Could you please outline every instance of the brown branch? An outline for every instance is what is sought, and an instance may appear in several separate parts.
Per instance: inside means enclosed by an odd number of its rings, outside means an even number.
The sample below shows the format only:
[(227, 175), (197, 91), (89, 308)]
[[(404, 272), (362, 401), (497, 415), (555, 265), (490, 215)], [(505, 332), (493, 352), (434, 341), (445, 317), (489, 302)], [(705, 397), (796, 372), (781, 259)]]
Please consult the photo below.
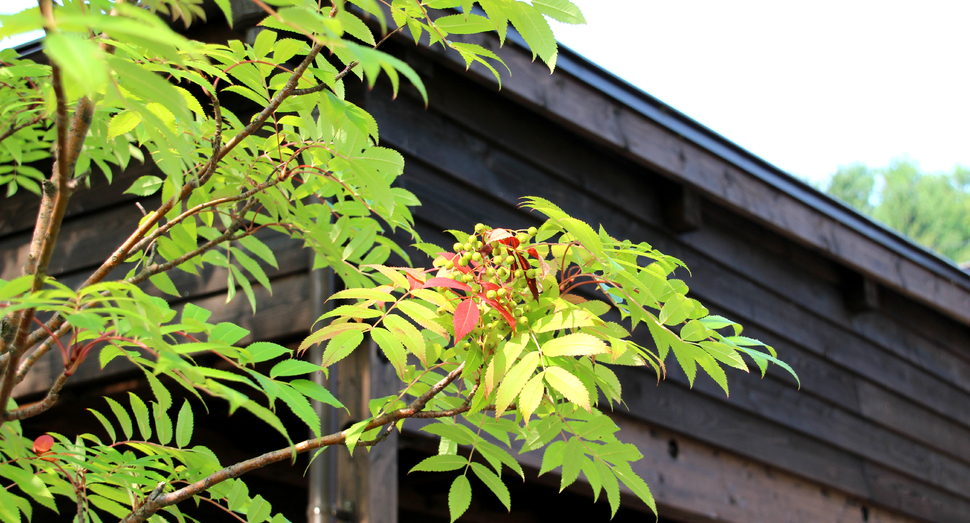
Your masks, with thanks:
[(60, 374), (51, 387), (44, 399), (38, 402), (18, 408), (18, 409), (5, 413), (1, 419), (5, 422), (9, 421), (26, 419), (40, 414), (46, 411), (56, 404), (59, 398), (59, 393), (66, 383), (69, 376), (66, 371)]
[[(50, 185), (54, 188), (53, 198), (43, 199), (23, 274), (34, 276), (31, 291), (39, 291), (43, 286), (48, 266), (70, 196), (68, 182), (82, 144), (90, 124), (93, 107), (84, 97), (80, 101), (68, 131), (66, 97), (59, 68), (52, 62), (52, 85), (56, 99), (55, 122), (57, 135), (56, 156)], [(32, 308), (21, 311), (17, 314), (16, 329), (11, 347), (4, 347), (8, 353), (5, 372), (0, 382), (0, 427), (7, 412), (7, 406), (14, 384), (14, 374), (19, 365), (36, 311)], [(45, 19), (45, 29), (49, 34), (53, 29), (53, 6), (51, 0), (40, 0), (40, 9)], [(51, 188), (45, 185), (45, 194)]]
[(31, 119), (19, 125), (13, 124), (5, 131), (2, 133), (0, 133), (0, 142), (1, 142), (14, 134), (19, 131), (36, 123), (40, 121), (44, 118), (43, 114), (39, 114)]
[[(140, 507), (123, 519), (121, 523), (142, 523), (162, 508), (181, 502), (201, 493), (218, 484), (264, 466), (291, 458), (293, 452), (302, 453), (322, 447), (345, 444), (349, 429), (337, 433), (306, 441), (231, 465), (181, 489), (161, 495), (158, 488), (145, 501)], [(406, 407), (385, 414), (371, 421), (364, 430), (366, 431), (412, 417), (421, 412), (428, 402), (461, 375), (464, 368), (464, 362)]]
[(149, 219), (145, 220), (131, 236), (79, 287), (82, 288), (101, 281), (131, 253), (134, 246), (140, 243), (145, 234), (166, 214), (179, 202), (185, 199), (194, 189), (207, 181), (215, 171), (216, 165), (233, 149), (246, 138), (256, 132), (265, 122), (292, 93), (303, 74), (322, 49), (322, 45), (316, 44), (296, 69), (283, 87), (277, 93), (265, 108), (241, 131), (215, 153), (202, 168), (202, 176), (185, 184), (180, 192), (161, 205)]

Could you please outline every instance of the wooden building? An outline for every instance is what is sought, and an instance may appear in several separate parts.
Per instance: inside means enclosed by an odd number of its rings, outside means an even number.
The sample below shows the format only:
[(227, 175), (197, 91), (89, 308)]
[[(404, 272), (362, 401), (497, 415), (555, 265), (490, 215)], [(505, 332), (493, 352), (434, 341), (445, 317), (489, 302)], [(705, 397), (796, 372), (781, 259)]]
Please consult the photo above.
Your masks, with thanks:
[[(513, 72), (499, 89), (489, 73), (466, 67), (458, 56), (416, 47), (401, 38), (388, 47), (420, 72), (430, 94), (429, 108), (408, 88), (393, 102), (386, 84), (353, 95), (379, 121), (382, 144), (401, 150), (407, 161), (401, 184), (423, 201), (415, 214), (426, 241), (450, 243), (440, 231), (449, 228), (469, 229), (479, 220), (494, 226), (528, 227), (538, 218), (517, 208), (519, 196), (536, 195), (552, 200), (582, 220), (603, 225), (613, 236), (647, 241), (688, 264), (691, 291), (714, 311), (743, 323), (750, 334), (774, 346), (800, 375), (802, 388), (778, 368), (765, 377), (731, 371), (729, 399), (708, 377), (699, 378), (692, 390), (676, 364), (658, 387), (651, 371), (619, 369), (628, 409), (614, 412), (624, 440), (637, 444), (645, 457), (633, 466), (652, 488), (664, 522), (970, 522), (970, 275), (809, 187), (568, 51), (562, 49), (554, 76), (514, 42), (499, 50), (495, 38), (481, 37), (474, 41), (499, 53)], [(353, 459), (337, 448), (333, 461), (303, 477), (304, 466), (278, 466), (255, 473), (253, 483), (293, 521), (330, 519), (377, 522), (447, 521), (447, 481), (438, 475), (406, 472), (437, 445), (409, 421), (403, 434)], [(269, 238), (281, 265), (255, 317), (241, 298), (223, 306), (226, 274), (211, 268), (200, 281), (173, 274), (185, 296), (252, 330), (251, 338), (289, 343), (303, 339), (329, 288), (323, 276), (309, 272), (309, 255), (290, 242)], [(141, 215), (123, 180), (75, 195), (50, 272), (68, 284), (80, 282)], [(510, 516), (485, 488), (475, 491), (472, 508), (462, 521), (545, 521), (561, 515), (596, 522), (610, 519), (605, 499), (593, 505), (588, 486), (579, 483), (558, 495), (558, 477), (535, 477), (540, 454), (521, 455), (530, 470), (526, 483), (510, 476), (513, 510)], [(281, 439), (239, 414), (230, 418), (214, 410), (201, 422), (200, 437), (231, 460), (280, 446)], [(332, 384), (353, 412), (362, 413), (367, 399), (391, 393), (394, 371), (371, 350), (340, 364)], [(0, 278), (20, 273), (37, 201), (22, 193), (0, 204)], [(61, 409), (98, 404), (99, 397), (144, 387), (136, 375), (88, 367), (65, 392)], [(28, 425), (29, 430), (99, 430), (95, 419), (63, 419), (55, 410)], [(631, 495), (615, 520), (652, 521), (645, 507)], [(16, 391), (27, 401), (47, 384), (39, 378)], [(134, 167), (124, 176), (132, 180), (152, 167)], [(348, 419), (330, 420), (339, 429)], [(225, 27), (210, 34), (228, 36)]]

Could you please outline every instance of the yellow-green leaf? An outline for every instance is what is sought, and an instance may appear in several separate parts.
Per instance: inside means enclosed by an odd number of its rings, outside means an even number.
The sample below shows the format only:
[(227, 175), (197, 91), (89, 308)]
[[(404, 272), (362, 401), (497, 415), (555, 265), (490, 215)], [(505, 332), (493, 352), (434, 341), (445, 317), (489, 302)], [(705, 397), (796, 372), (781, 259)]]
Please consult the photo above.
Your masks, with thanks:
[(547, 356), (578, 356), (602, 354), (609, 351), (604, 341), (592, 335), (585, 333), (575, 333), (555, 338), (543, 344), (542, 349), (543, 354)]
[(545, 373), (545, 380), (552, 388), (560, 393), (569, 401), (581, 407), (585, 410), (589, 411), (591, 410), (589, 393), (579, 378), (572, 374), (568, 371), (561, 367), (547, 367)]

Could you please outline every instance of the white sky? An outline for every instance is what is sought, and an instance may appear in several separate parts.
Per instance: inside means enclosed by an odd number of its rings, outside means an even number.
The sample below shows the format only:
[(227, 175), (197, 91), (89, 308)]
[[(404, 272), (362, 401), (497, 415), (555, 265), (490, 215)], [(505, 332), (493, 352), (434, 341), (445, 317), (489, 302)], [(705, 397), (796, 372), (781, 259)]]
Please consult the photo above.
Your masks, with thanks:
[[(860, 162), (879, 167), (906, 155), (927, 170), (948, 170), (956, 164), (970, 165), (970, 42), (967, 38), (970, 15), (970, 0), (877, 1), (857, 0), (798, 2), (775, 0), (572, 0), (583, 9), (588, 26), (554, 25), (562, 43), (753, 153), (791, 173), (816, 181), (825, 180), (839, 165)], [(0, 12), (12, 12), (35, 2), (25, 0), (0, 0)], [(0, 47), (13, 45), (5, 39)]]

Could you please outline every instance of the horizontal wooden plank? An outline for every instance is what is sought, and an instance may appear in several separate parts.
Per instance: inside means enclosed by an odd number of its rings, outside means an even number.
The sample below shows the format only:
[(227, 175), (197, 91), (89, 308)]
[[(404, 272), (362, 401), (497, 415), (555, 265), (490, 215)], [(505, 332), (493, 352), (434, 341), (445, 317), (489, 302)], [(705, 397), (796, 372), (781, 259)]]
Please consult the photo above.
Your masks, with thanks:
[[(842, 523), (899, 523), (919, 521), (879, 507), (858, 498), (746, 458), (687, 436), (619, 414), (614, 414), (613, 419), (620, 428), (619, 436), (623, 441), (636, 445), (644, 457), (633, 464), (633, 468), (648, 484), (657, 502), (660, 516), (685, 523), (735, 522), (739, 523), (758, 522), (771, 523), (782, 521), (793, 523), (835, 522)], [(517, 460), (527, 467), (527, 482), (540, 482), (558, 485), (558, 475), (554, 472), (539, 478), (533, 478), (543, 458), (541, 451), (516, 455)], [(430, 438), (429, 434), (418, 430), (427, 421), (407, 422), (403, 428), (407, 438)], [(587, 486), (570, 488), (572, 492), (589, 497), (592, 493)], [(576, 517), (596, 514), (592, 508), (577, 507)], [(529, 501), (513, 498), (513, 512)], [(624, 499), (623, 505), (642, 505), (637, 499)], [(578, 482), (585, 483), (585, 478), (581, 476)]]
[[(63, 224), (49, 265), (48, 274), (55, 276), (68, 272), (100, 265), (135, 229), (143, 213), (132, 201), (90, 213), (78, 219), (67, 221)], [(9, 279), (19, 276), (29, 251), (30, 230), (6, 236), (0, 239), (0, 255), (2, 259), (0, 266), (0, 278)]]
[[(100, 171), (90, 177), (90, 187), (81, 186), (70, 199), (67, 208), (66, 221), (74, 218), (123, 201), (131, 201), (138, 198), (133, 195), (124, 193), (135, 179), (141, 176), (152, 175), (159, 176), (159, 171), (152, 163), (142, 164), (134, 160), (125, 171), (114, 170), (113, 180), (110, 184)], [(21, 189), (15, 197), (3, 199), (0, 208), (0, 237), (19, 232), (32, 231), (36, 220), (40, 197)]]

